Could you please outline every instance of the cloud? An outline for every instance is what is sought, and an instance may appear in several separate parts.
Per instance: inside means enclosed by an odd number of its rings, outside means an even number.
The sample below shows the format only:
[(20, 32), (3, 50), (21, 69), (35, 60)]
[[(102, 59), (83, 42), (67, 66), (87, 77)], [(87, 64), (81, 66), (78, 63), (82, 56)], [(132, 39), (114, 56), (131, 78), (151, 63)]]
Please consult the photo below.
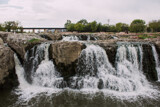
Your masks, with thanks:
[(110, 19), (110, 23), (113, 24), (120, 22), (130, 23), (133, 20), (138, 18), (143, 19), (147, 22), (151, 20), (155, 20), (160, 19), (160, 13), (159, 15), (160, 5), (160, 1), (158, 0), (105, 0), (10, 0), (6, 3), (4, 5), (4, 0), (3, 0), (3, 4), (0, 0), (0, 22), (6, 21), (9, 20), (17, 20), (21, 22), (23, 26), (32, 27), (63, 27), (67, 19), (69, 19), (74, 22), (75, 22), (83, 18), (88, 19), (86, 20), (91, 21), (95, 20), (103, 23), (107, 23), (107, 19)]
[(1, 0), (0, 3), (1, 4), (7, 4), (9, 0)]

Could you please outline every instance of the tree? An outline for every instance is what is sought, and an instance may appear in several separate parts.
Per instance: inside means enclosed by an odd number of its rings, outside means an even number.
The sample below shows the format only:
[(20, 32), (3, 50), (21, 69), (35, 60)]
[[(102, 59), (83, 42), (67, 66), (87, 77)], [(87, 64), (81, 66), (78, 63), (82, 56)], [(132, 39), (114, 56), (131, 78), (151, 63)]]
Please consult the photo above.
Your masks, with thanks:
[(4, 25), (2, 24), (0, 24), (0, 31), (5, 31)]
[(116, 26), (116, 30), (119, 32), (123, 31), (122, 30), (122, 23), (117, 23)]
[(6, 21), (4, 24), (4, 28), (5, 28), (7, 32), (12, 32), (10, 31), (16, 32), (16, 31), (19, 27), (19, 25), (20, 23), (16, 21)]
[(80, 23), (76, 23), (74, 26), (75, 30), (79, 32), (83, 32), (84, 30), (84, 25)]
[(88, 23), (86, 19), (83, 19), (79, 21), (76, 23), (81, 23), (83, 25), (87, 25)]
[(129, 26), (127, 24), (123, 23), (117, 23), (116, 26), (116, 30), (119, 32), (127, 32), (129, 28)]
[(96, 32), (97, 30), (97, 23), (98, 22), (94, 21), (90, 23), (91, 25), (91, 30), (92, 32)]
[(109, 28), (109, 32), (117, 32), (116, 27), (115, 25), (110, 25)]
[(140, 19), (136, 19), (134, 20), (133, 20), (130, 26), (130, 31), (133, 32), (137, 32), (135, 33), (140, 32), (144, 32), (145, 30), (146, 25), (145, 27), (145, 21)]
[(102, 24), (102, 31), (105, 32), (109, 32), (109, 28), (110, 29), (108, 24), (104, 24), (103, 26)]
[(154, 20), (150, 22), (149, 21), (149, 26), (153, 32), (159, 32), (160, 30), (160, 19), (159, 21), (155, 20)]
[(101, 32), (102, 30), (102, 24), (100, 23), (98, 23), (97, 28), (97, 32)]
[(75, 31), (75, 26), (74, 28), (75, 24), (72, 23), (68, 25), (67, 28), (68, 31), (73, 31), (71, 32)]
[(64, 26), (65, 26), (66, 29), (71, 23), (70, 19), (69, 21), (68, 19), (67, 21)]

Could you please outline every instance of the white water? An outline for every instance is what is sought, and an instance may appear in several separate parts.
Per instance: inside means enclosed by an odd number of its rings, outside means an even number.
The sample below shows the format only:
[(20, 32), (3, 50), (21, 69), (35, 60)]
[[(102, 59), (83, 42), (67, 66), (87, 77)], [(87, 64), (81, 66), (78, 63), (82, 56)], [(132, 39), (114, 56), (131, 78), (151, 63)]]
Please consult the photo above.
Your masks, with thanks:
[(36, 72), (32, 72), (32, 77), (33, 81), (32, 84), (30, 84), (26, 81), (25, 77), (25, 73), (24, 69), (21, 64), (17, 56), (15, 55), (14, 54), (14, 58), (16, 66), (16, 73), (18, 77), (19, 83), (20, 83), (19, 87), (16, 91), (16, 94), (20, 95), (19, 99), (21, 100), (28, 101), (33, 98), (37, 96), (38, 94), (43, 93), (50, 95), (54, 93), (56, 93), (60, 91), (62, 89), (58, 89), (59, 86), (63, 80), (63, 78), (61, 78), (59, 73), (55, 70), (55, 67), (52, 61), (49, 60), (48, 52), (49, 44), (43, 44), (45, 50), (45, 54), (44, 59), (40, 64), (37, 69)]
[[(142, 66), (143, 50), (141, 46), (135, 47), (130, 45), (124, 46), (126, 45), (119, 46), (118, 51), (117, 49), (116, 63), (117, 61), (116, 68), (115, 68), (111, 65), (108, 59), (108, 57), (105, 51), (105, 50), (98, 46), (94, 45), (88, 45), (87, 48), (82, 51), (81, 56), (80, 56), (83, 63), (82, 69), (79, 65), (78, 71), (79, 69), (79, 74), (72, 79), (74, 80), (71, 84), (72, 86), (76, 86), (82, 89), (78, 90), (71, 90), (72, 92), (81, 93), (90, 93), (102, 92), (108, 96), (109, 95), (113, 95), (122, 99), (124, 95), (126, 99), (130, 98), (134, 98), (130, 96), (137, 96), (142, 95), (150, 97), (154, 97), (152, 96), (155, 95), (156, 91), (150, 85), (141, 71)], [(45, 56), (44, 55), (44, 60), (39, 64), (37, 69), (36, 72), (32, 72), (32, 80), (33, 80), (32, 84), (30, 84), (26, 81), (25, 76), (25, 72), (18, 59), (16, 55), (15, 54), (16, 72), (20, 83), (19, 87), (16, 92), (19, 96), (20, 94), (19, 100), (29, 101), (33, 98), (38, 96), (42, 93), (44, 93), (48, 95), (49, 96), (53, 94), (54, 93), (62, 92), (63, 88), (59, 88), (62, 83), (63, 79), (60, 75), (55, 69), (53, 62), (49, 60), (48, 50), (49, 46), (48, 44), (42, 44), (44, 45), (39, 45), (43, 47), (43, 49), (38, 53), (44, 52)], [(100, 81), (102, 83), (100, 87), (103, 89), (101, 90), (98, 89)], [(140, 56), (140, 61), (138, 61), (138, 53)], [(127, 59), (127, 55), (129, 56)]]
[[(78, 82), (78, 84), (76, 84), (77, 82), (71, 84), (74, 85), (72, 86), (77, 85), (83, 89), (91, 88), (92, 89), (98, 89), (99, 80), (102, 81), (103, 81), (103, 89), (111, 90), (115, 91), (124, 92), (143, 91), (150, 88), (150, 86), (144, 75), (143, 75), (141, 71), (142, 67), (140, 66), (139, 68), (139, 63), (141, 64), (142, 59), (139, 62), (138, 59), (138, 48), (140, 53), (140, 58), (143, 58), (142, 55), (142, 47), (134, 47), (130, 45), (126, 46), (119, 46), (118, 51), (117, 49), (116, 61), (117, 65), (116, 68), (113, 68), (108, 59), (108, 57), (105, 51), (101, 47), (93, 45), (88, 45), (87, 48), (82, 51), (81, 56), (83, 60), (80, 62), (83, 62), (85, 66), (86, 67), (82, 66), (82, 69), (80, 68), (78, 69), (82, 70), (83, 70), (83, 74), (80, 74), (81, 79)], [(73, 77), (75, 82), (78, 77), (79, 79), (79, 75), (77, 77)], [(127, 57), (128, 54), (128, 59)]]
[(33, 85), (41, 86), (46, 87), (50, 87), (54, 88), (59, 87), (60, 84), (63, 80), (63, 78), (56, 78), (61, 76), (60, 75), (55, 69), (55, 67), (52, 61), (49, 60), (49, 54), (48, 50), (49, 48), (49, 44), (46, 44), (46, 48), (44, 50), (44, 55), (45, 53), (44, 59), (40, 64), (38, 67), (38, 69), (32, 74), (33, 76)]
[(76, 36), (63, 36), (62, 42), (63, 41), (79, 41), (79, 38)]
[[(76, 36), (63, 36), (62, 42), (63, 41), (81, 41), (83, 39), (79, 36), (80, 37)], [(90, 41), (91, 40), (91, 36), (89, 35), (86, 36), (86, 41)], [(94, 37), (94, 40), (96, 40), (98, 39)], [(92, 38), (93, 38), (93, 37), (92, 36)]]
[(153, 54), (155, 60), (157, 73), (158, 75), (158, 81), (160, 81), (160, 65), (159, 58), (158, 54), (154, 45), (151, 45)]

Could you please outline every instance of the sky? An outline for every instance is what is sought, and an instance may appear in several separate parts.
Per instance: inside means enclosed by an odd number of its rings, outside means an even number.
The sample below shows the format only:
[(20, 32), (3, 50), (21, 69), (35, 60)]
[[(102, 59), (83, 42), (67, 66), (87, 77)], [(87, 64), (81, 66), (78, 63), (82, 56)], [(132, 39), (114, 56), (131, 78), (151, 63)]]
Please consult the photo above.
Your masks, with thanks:
[(129, 24), (135, 19), (142, 19), (146, 21), (146, 23), (147, 23), (152, 20), (159, 20), (160, 18), (160, 0), (0, 0), (0, 23), (2, 23), (5, 21), (19, 21), (23, 27), (64, 27), (65, 21), (70, 20), (74, 23), (80, 20), (81, 19), (86, 19), (89, 21), (95, 21), (93, 20), (103, 23), (101, 24), (106, 24), (108, 23), (108, 19), (110, 20), (109, 24), (115, 24), (119, 22), (121, 22)]

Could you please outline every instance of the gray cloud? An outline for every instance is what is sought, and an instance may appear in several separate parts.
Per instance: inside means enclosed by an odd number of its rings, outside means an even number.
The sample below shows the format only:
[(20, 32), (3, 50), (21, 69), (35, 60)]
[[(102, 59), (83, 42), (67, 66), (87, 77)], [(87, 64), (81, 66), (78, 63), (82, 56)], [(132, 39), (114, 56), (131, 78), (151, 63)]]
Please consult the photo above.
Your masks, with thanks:
[[(86, 20), (91, 21), (95, 20), (103, 23), (107, 23), (107, 19), (111, 19), (110, 23), (113, 24), (120, 22), (130, 23), (133, 20), (138, 18), (143, 19), (147, 22), (154, 19), (160, 19), (160, 13), (159, 15), (160, 5), (160, 0), (77, 0), (25, 0), (10, 0), (7, 5), (3, 6), (0, 6), (1, 8), (0, 9), (5, 9), (4, 11), (0, 12), (1, 17), (0, 18), (0, 22), (2, 22), (5, 20), (18, 20), (22, 22), (22, 25), (27, 26), (35, 26), (50, 27), (48, 26), (57, 27), (63, 27), (67, 19), (69, 19), (74, 22), (75, 22), (83, 18), (88, 19)], [(18, 8), (9, 7), (9, 6), (20, 7)]]
[(0, 4), (7, 4), (9, 0), (0, 0)]

